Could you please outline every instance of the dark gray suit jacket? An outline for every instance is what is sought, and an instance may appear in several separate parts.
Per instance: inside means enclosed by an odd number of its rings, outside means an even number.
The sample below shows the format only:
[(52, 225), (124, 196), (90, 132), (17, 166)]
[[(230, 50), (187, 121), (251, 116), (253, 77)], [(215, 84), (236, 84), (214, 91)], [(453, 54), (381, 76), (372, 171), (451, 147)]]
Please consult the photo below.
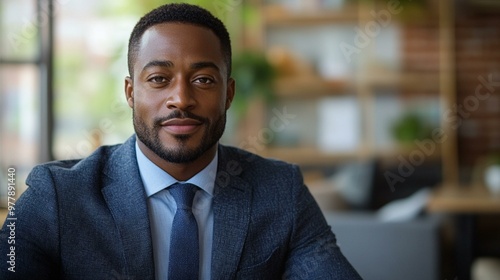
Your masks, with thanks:
[[(16, 204), (15, 245), (15, 273), (8, 271), (10, 245), (7, 240), (10, 230), (5, 223), (0, 234), (0, 279), (154, 279), (153, 251), (145, 192), (139, 173), (135, 153), (135, 137), (131, 137), (125, 144), (100, 147), (90, 156), (82, 160), (52, 162), (35, 167), (27, 179), (28, 188)], [(268, 160), (238, 149), (219, 145), (219, 160), (213, 199), (214, 227), (212, 266), (212, 279), (360, 279), (358, 274), (344, 257), (336, 244), (335, 237), (303, 181), (298, 168), (283, 162)]]

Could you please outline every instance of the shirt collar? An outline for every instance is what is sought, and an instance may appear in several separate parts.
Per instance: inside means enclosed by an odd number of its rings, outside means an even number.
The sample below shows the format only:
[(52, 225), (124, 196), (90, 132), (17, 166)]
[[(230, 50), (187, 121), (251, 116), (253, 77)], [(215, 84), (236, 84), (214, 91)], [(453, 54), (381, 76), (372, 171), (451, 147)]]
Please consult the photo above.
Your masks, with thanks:
[[(178, 181), (147, 158), (140, 149), (136, 141), (135, 147), (136, 151), (136, 156), (140, 173), (145, 189), (147, 196), (149, 197), (173, 184), (178, 182)], [(188, 180), (181, 183), (190, 183), (195, 185), (202, 189), (211, 196), (213, 195), (214, 185), (218, 163), (218, 150), (213, 159), (205, 168)]]

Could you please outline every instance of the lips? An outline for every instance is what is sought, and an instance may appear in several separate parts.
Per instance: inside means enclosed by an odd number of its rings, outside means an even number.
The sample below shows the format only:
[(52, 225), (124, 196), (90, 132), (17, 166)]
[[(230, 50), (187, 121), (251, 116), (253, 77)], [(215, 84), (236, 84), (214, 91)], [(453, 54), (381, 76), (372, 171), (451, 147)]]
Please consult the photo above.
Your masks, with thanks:
[(161, 123), (161, 126), (169, 132), (173, 134), (190, 134), (195, 132), (202, 124), (203, 123), (199, 121), (194, 119), (186, 118), (178, 119), (180, 118), (173, 118), (175, 119), (170, 119)]

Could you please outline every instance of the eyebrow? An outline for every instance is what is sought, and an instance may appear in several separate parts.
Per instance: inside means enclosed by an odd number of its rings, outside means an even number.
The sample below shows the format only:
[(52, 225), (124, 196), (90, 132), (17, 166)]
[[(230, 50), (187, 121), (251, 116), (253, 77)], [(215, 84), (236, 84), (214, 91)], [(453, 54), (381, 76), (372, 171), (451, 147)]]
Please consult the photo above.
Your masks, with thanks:
[[(149, 62), (144, 66), (142, 71), (144, 71), (149, 68), (154, 67), (159, 67), (172, 68), (174, 65), (172, 61), (166, 60), (154, 60)], [(220, 72), (220, 69), (215, 63), (207, 61), (201, 61), (203, 62), (198, 62), (192, 63), (189, 68), (195, 70), (199, 69), (208, 68), (212, 68)]]
[(144, 71), (149, 68), (154, 67), (163, 67), (170, 68), (174, 66), (173, 62), (172, 62), (168, 60), (154, 60), (149, 62), (143, 67), (142, 71)]
[(212, 62), (197, 62), (190, 65), (190, 68), (194, 70), (206, 68), (212, 68), (220, 72), (220, 68), (214, 63)]

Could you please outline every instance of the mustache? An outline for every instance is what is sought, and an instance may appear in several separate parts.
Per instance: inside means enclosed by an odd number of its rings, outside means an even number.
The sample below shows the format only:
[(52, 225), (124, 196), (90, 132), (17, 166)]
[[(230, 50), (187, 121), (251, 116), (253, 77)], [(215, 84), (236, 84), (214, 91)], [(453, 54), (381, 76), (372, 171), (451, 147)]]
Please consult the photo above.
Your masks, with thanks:
[(171, 119), (183, 119), (187, 118), (196, 120), (202, 123), (208, 123), (208, 119), (197, 115), (192, 113), (188, 111), (174, 110), (176, 111), (171, 112), (168, 116), (158, 117), (154, 119), (154, 126), (158, 127), (162, 125), (160, 124)]

